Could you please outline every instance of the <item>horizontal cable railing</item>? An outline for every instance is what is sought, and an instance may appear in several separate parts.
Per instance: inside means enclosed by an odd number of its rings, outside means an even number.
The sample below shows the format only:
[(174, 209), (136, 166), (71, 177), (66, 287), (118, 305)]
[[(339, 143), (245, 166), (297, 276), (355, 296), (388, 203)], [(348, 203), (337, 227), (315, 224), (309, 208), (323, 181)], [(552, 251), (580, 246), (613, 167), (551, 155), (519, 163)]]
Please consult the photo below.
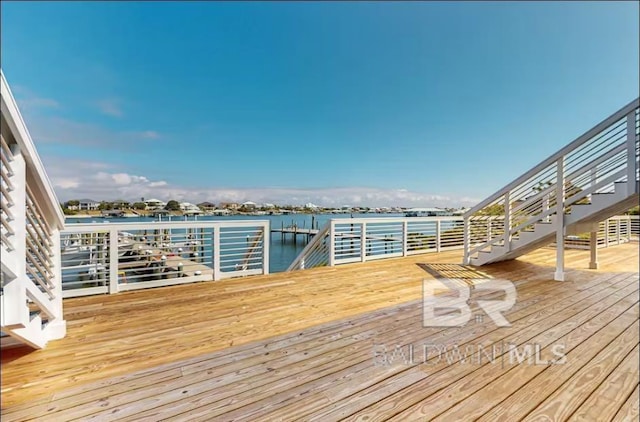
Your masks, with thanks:
[[(613, 193), (617, 182), (630, 182), (628, 189), (635, 189), (635, 184), (638, 179), (638, 165), (640, 121), (637, 98), (580, 137), (474, 207), (465, 214), (465, 262), (482, 251), (489, 251), (492, 246), (502, 246), (508, 251), (511, 247), (512, 241), (520, 238), (523, 233), (534, 230), (536, 224), (557, 222), (558, 213), (562, 218), (576, 206), (590, 203), (593, 194)], [(496, 224), (486, 236), (478, 234), (478, 227), (484, 227), (489, 217)]]
[(65, 297), (106, 293), (202, 281), (220, 280), (226, 278), (269, 273), (269, 221), (194, 221), (185, 222), (69, 224), (63, 232), (60, 243), (62, 262), (62, 289)]
[[(596, 240), (598, 248), (605, 248), (610, 246), (619, 245), (637, 239), (637, 233), (634, 238), (632, 222), (635, 220), (630, 216), (615, 216), (599, 223)], [(580, 249), (590, 249), (590, 233), (584, 233), (582, 234), (565, 236), (565, 245), (567, 248)]]
[(56, 246), (53, 240), (53, 231), (46, 221), (31, 189), (27, 184), (26, 191), (26, 268), (28, 281), (27, 286), (27, 296), (33, 303), (32, 312), (39, 312), (42, 319), (47, 320), (56, 316), (56, 305), (54, 301), (56, 297), (55, 287), (56, 279)]
[(331, 219), (314, 237), (289, 267), (288, 271), (366, 261), (463, 248), (463, 217), (420, 217), (392, 218), (363, 218)]
[[(358, 262), (458, 249), (462, 249), (464, 244), (464, 217), (421, 217), (399, 218), (361, 218), (331, 219), (312, 239), (286, 270), (291, 271)], [(633, 237), (634, 229), (634, 220), (637, 228), (637, 216), (618, 216), (601, 223), (598, 238), (598, 247), (606, 247), (626, 242)], [(484, 218), (473, 220), (473, 225), (469, 230), (472, 238), (481, 241), (501, 236), (504, 232), (504, 216), (485, 216)], [(589, 249), (589, 234), (576, 236), (566, 236), (565, 245), (570, 248)]]
[(14, 159), (13, 154), (3, 135), (0, 134), (1, 161), (0, 172), (0, 239), (1, 245), (5, 252), (10, 252), (15, 249), (10, 238), (15, 235), (15, 231), (11, 226), (11, 222), (14, 218), (13, 213), (11, 209), (14, 205), (11, 192), (15, 189), (12, 180), (14, 173), (12, 166)]

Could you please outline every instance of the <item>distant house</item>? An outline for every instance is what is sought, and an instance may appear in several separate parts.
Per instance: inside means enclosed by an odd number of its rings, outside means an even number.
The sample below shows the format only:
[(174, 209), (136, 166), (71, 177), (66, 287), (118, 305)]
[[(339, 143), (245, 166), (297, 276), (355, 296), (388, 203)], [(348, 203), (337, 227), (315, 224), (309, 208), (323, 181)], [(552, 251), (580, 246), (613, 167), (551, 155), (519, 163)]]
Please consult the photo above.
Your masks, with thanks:
[(70, 209), (85, 211), (93, 211), (98, 210), (99, 206), (100, 206), (100, 202), (90, 199), (81, 199), (77, 201), (79, 202), (79, 204), (73, 208), (70, 207)]
[(185, 214), (198, 214), (202, 213), (201, 209), (197, 206), (191, 203), (187, 202), (184, 202), (180, 203), (180, 210)]
[(118, 199), (111, 202), (113, 208), (116, 209), (125, 209), (130, 207), (130, 202), (125, 200), (119, 199)]
[(165, 205), (167, 204), (163, 201), (156, 199), (150, 199), (145, 201), (144, 201), (147, 210), (159, 210), (164, 209)]
[(211, 211), (215, 209), (215, 204), (210, 202), (203, 202), (196, 205), (201, 209), (205, 211)]
[(247, 201), (241, 204), (241, 208), (251, 211), (256, 209), (257, 205), (255, 202), (249, 201)]
[(221, 208), (231, 210), (236, 210), (241, 206), (237, 203), (231, 202), (222, 202), (220, 205)]

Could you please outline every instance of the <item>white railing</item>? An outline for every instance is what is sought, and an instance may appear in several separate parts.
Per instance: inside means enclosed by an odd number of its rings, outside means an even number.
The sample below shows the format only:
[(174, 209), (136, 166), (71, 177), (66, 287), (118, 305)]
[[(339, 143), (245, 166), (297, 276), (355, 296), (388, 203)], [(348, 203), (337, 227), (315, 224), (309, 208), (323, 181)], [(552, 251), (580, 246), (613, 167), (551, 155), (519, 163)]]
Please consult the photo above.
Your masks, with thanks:
[[(504, 246), (506, 253), (512, 248), (512, 240), (519, 238), (521, 233), (532, 229), (535, 223), (552, 222), (564, 230), (564, 214), (577, 204), (588, 203), (592, 194), (613, 192), (616, 182), (632, 181), (626, 185), (630, 195), (637, 192), (638, 168), (638, 136), (640, 124), (637, 98), (580, 137), (474, 207), (465, 214), (465, 241), (464, 262), (469, 263), (471, 257), (496, 245)], [(476, 236), (477, 229), (485, 226), (488, 218), (492, 218), (496, 228), (489, 236)], [(558, 214), (563, 218), (555, 218)]]
[[(59, 231), (63, 227), (64, 219), (57, 200), (3, 73), (1, 79), (1, 109), (2, 113), (0, 143), (0, 233), (2, 293), (2, 312), (1, 331), (19, 342), (37, 348), (43, 348), (48, 340), (60, 338), (65, 335), (66, 325), (63, 317), (60, 269)], [(4, 346), (7, 337), (2, 337)]]
[(422, 217), (392, 218), (362, 218), (332, 219), (319, 231), (289, 267), (287, 271), (305, 269), (322, 266), (332, 266), (349, 263), (366, 261), (462, 248), (463, 242), (463, 217)]
[(60, 241), (62, 265), (62, 285), (64, 297), (99, 294), (203, 281), (214, 281), (228, 278), (269, 273), (269, 248), (270, 230), (268, 221), (212, 221), (129, 223), (69, 224), (63, 232)]
[(631, 215), (629, 216), (630, 220), (630, 225), (631, 239), (634, 240), (640, 240), (640, 216), (638, 215)]
[[(463, 230), (464, 217), (422, 217), (400, 218), (362, 218), (332, 219), (315, 235), (286, 271), (299, 270), (350, 263), (436, 252), (463, 248), (464, 242)], [(601, 223), (598, 238), (598, 247), (602, 248), (627, 242), (638, 236), (638, 216), (615, 216)], [(487, 216), (476, 221), (470, 233), (473, 239), (490, 239), (494, 236), (503, 233), (504, 216)], [(589, 249), (589, 236), (565, 236), (565, 244), (567, 248)]]
[[(596, 238), (597, 248), (606, 248), (610, 246), (619, 245), (637, 239), (637, 230), (634, 235), (633, 222), (639, 220), (632, 218), (635, 216), (614, 216), (598, 224), (598, 229)], [(583, 233), (582, 235), (568, 236), (565, 239), (565, 246), (568, 248), (589, 250), (590, 246), (590, 233)]]

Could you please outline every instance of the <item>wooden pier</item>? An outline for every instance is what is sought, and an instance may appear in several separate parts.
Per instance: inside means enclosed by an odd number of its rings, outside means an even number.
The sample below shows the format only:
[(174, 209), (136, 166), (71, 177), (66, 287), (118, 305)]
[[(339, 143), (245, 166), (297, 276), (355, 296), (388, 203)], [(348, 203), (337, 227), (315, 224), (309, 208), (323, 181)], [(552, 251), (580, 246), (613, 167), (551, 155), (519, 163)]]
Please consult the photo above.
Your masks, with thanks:
[(286, 235), (290, 234), (294, 244), (296, 244), (298, 236), (302, 236), (308, 243), (311, 238), (319, 232), (318, 224), (312, 216), (311, 228), (306, 228), (306, 223), (303, 222), (303, 226), (301, 227), (297, 224), (292, 221), (291, 225), (287, 226), (282, 222), (281, 228), (272, 228), (270, 233), (281, 233), (281, 240), (284, 244), (287, 238)]

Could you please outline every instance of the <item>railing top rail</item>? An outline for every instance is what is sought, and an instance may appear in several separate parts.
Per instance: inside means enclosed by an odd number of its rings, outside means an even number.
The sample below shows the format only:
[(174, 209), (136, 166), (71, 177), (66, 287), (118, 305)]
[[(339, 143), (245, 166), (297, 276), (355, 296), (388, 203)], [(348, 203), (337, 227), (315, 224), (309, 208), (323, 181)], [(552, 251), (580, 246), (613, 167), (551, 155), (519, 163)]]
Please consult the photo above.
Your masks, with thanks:
[(432, 217), (391, 217), (369, 218), (334, 218), (330, 219), (331, 222), (349, 224), (370, 223), (379, 223), (410, 222), (444, 221), (464, 221), (464, 216), (434, 216)]
[(15, 99), (5, 78), (4, 73), (0, 69), (0, 85), (1, 109), (28, 166), (30, 166), (37, 175), (38, 190), (47, 197), (46, 206), (47, 212), (55, 221), (55, 225), (61, 229), (64, 225), (64, 217), (51, 183), (45, 170), (26, 125), (19, 110)]
[(596, 135), (640, 106), (640, 97), (635, 99), (617, 111), (577, 138), (573, 141), (532, 168), (513, 181), (497, 191), (475, 206), (465, 213), (463, 217), (467, 217), (488, 205), (509, 191), (559, 159), (588, 141)]
[(99, 230), (100, 231), (108, 231), (112, 229), (120, 230), (135, 229), (160, 229), (183, 228), (214, 227), (222, 228), (229, 227), (253, 227), (257, 226), (268, 227), (270, 222), (267, 220), (231, 220), (227, 221), (207, 220), (201, 220), (197, 221), (192, 221), (170, 222), (166, 221), (158, 222), (144, 222), (92, 223), (71, 223), (66, 225), (62, 233), (67, 233)]

